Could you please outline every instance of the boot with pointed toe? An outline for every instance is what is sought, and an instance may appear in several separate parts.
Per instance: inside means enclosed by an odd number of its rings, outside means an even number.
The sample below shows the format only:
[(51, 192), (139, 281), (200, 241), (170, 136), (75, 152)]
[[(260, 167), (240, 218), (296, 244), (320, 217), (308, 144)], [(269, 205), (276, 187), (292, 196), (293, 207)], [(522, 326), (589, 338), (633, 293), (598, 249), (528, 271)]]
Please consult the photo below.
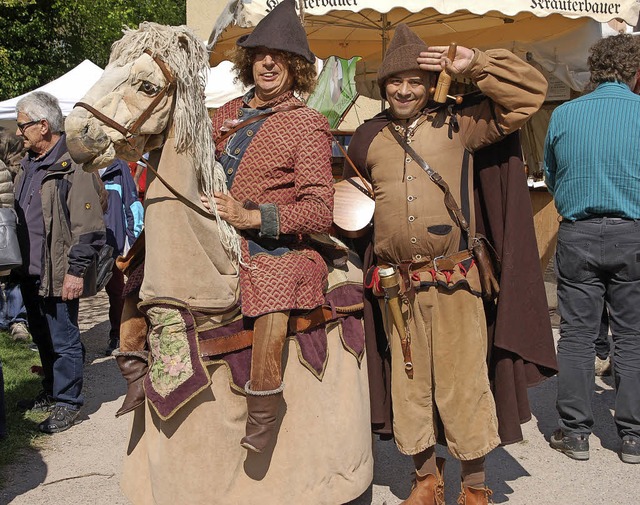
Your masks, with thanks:
[(120, 352), (117, 348), (113, 353), (122, 375), (128, 385), (126, 395), (122, 405), (115, 415), (118, 417), (134, 410), (145, 402), (145, 393), (143, 387), (144, 378), (148, 370), (148, 362), (147, 358), (148, 354), (146, 351), (134, 352)]
[(276, 390), (266, 391), (254, 391), (249, 388), (250, 382), (245, 386), (248, 415), (246, 425), (246, 434), (241, 441), (241, 446), (248, 450), (255, 452), (260, 453), (268, 446), (275, 432), (278, 414), (283, 394), (284, 383)]

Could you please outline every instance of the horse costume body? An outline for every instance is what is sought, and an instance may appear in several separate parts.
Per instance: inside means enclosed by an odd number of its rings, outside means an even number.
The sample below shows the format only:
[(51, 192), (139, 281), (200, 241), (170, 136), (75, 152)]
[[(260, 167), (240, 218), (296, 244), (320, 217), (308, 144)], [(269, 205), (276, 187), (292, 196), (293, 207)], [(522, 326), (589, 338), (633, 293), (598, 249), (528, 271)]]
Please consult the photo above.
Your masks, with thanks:
[[(353, 314), (341, 313), (336, 307), (361, 303), (362, 272), (353, 255), (345, 268), (330, 267), (326, 312), (333, 314), (322, 324), (294, 329), (286, 347), (284, 365), (285, 394), (276, 441), (262, 454), (248, 453), (240, 445), (247, 413), (242, 388), (249, 372), (250, 350), (241, 337), (249, 330), (239, 311), (238, 276), (239, 247), (235, 231), (216, 216), (208, 216), (200, 203), (201, 192), (209, 197), (215, 215), (213, 191), (226, 191), (223, 168), (215, 161), (211, 125), (203, 100), (203, 76), (209, 61), (204, 46), (187, 28), (143, 23), (137, 31), (129, 31), (113, 48), (110, 62), (101, 78), (66, 120), (69, 151), (88, 170), (97, 170), (116, 157), (131, 161), (152, 150), (150, 161), (166, 184), (157, 178), (150, 178), (145, 203), (146, 254), (139, 303), (149, 322), (150, 367), (144, 382), (148, 400), (143, 407), (135, 410), (122, 481), (123, 490), (134, 504), (262, 504), (307, 503), (333, 505), (348, 502), (363, 493), (373, 478), (367, 380), (362, 323)], [(186, 206), (167, 185), (193, 203)]]

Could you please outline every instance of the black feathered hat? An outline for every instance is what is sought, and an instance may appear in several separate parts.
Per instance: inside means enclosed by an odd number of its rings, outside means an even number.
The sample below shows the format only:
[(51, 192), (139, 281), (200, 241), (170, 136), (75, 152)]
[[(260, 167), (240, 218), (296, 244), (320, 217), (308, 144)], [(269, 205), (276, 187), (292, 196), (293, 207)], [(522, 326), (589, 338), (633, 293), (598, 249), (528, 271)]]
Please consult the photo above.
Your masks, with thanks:
[(265, 47), (271, 49), (287, 52), (301, 56), (311, 63), (315, 63), (315, 55), (310, 51), (305, 31), (296, 13), (294, 0), (283, 0), (257, 24), (252, 33), (240, 37), (236, 43), (239, 47), (248, 48)]

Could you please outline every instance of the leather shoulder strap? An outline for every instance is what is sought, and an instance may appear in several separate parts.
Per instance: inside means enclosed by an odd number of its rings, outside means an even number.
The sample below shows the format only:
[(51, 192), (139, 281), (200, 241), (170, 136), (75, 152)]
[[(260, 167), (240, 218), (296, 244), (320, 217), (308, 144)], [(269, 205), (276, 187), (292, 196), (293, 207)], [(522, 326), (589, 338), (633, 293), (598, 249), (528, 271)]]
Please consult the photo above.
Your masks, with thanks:
[(393, 126), (391, 123), (388, 128), (395, 139), (411, 157), (412, 159), (416, 161), (434, 183), (440, 187), (444, 193), (444, 202), (446, 206), (454, 215), (460, 227), (469, 235), (470, 232), (468, 223), (455, 199), (452, 194), (448, 185), (439, 173), (432, 169), (424, 159), (413, 149)]
[(302, 104), (293, 104), (283, 107), (269, 110), (251, 117), (239, 123), (224, 133), (218, 138), (217, 143), (221, 143), (225, 142), (228, 138), (239, 130), (247, 126), (265, 118), (278, 112), (293, 110), (306, 106)]

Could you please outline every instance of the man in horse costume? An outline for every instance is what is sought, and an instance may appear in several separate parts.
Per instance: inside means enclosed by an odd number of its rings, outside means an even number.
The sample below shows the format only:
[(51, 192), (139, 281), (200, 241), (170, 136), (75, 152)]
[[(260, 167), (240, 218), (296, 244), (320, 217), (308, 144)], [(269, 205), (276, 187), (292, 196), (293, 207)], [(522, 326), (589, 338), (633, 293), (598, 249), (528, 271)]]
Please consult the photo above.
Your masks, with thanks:
[[(500, 323), (509, 336), (495, 334), (495, 342), (518, 355), (507, 356), (512, 374), (525, 384), (542, 380), (555, 366), (554, 352), (524, 173), (512, 138), (495, 144), (517, 129), (539, 108), (545, 98), (546, 82), (539, 72), (506, 50), (483, 51), (459, 47), (447, 57), (447, 47), (429, 47), (404, 24), (398, 26), (378, 73), (378, 86), (390, 107), (356, 129), (348, 152), (359, 172), (372, 183), (376, 201), (373, 238), (366, 253), (366, 264), (371, 265), (371, 286), (378, 301), (368, 291), (372, 319), (378, 303), (387, 333), (371, 324), (367, 331), (374, 428), (387, 435), (391, 434), (388, 418), (376, 400), (385, 401), (382, 374), (390, 375), (394, 438), (401, 453), (414, 457), (416, 483), (404, 505), (444, 505), (443, 464), (435, 455), (436, 441), (444, 444), (461, 465), (461, 491), (458, 504), (488, 504), (492, 491), (485, 485), (484, 456), (501, 443), (496, 406), (491, 390), (487, 362), (487, 328), (483, 322), (495, 318), (497, 281), (491, 277), (476, 246), (479, 230), (491, 236), (503, 258), (500, 300), (497, 307)], [(483, 93), (465, 97), (461, 105), (445, 97), (440, 104), (430, 98), (430, 90), (444, 67), (449, 73), (473, 80)], [(511, 409), (526, 405), (526, 386), (520, 397), (508, 397)], [(505, 422), (502, 443), (512, 441)], [(525, 296), (514, 288), (515, 283), (528, 290)], [(480, 149), (492, 145), (495, 150), (488, 154)], [(344, 176), (355, 175), (349, 164)], [(400, 297), (402, 308), (392, 305)], [(531, 332), (525, 334), (516, 321)], [(473, 168), (471, 158), (476, 153)]]
[[(332, 186), (330, 167), (330, 138), (326, 119), (293, 97), (293, 89), (305, 90), (315, 73), (303, 30), (290, 0), (286, 0), (259, 24), (252, 35), (238, 42), (247, 46), (245, 62), (255, 84), (255, 91), (220, 108), (212, 123), (204, 106), (202, 72), (209, 66), (205, 46), (185, 27), (164, 27), (147, 22), (115, 44), (104, 75), (66, 120), (70, 150), (86, 170), (96, 170), (117, 156), (131, 161), (152, 150), (148, 166), (152, 172), (145, 201), (145, 261), (129, 279), (132, 298), (142, 268), (138, 306), (150, 324), (146, 339), (134, 313), (124, 314), (118, 360), (133, 365), (124, 369), (135, 394), (144, 383), (145, 402), (128, 393), (126, 410), (135, 410), (121, 487), (134, 504), (260, 504), (307, 503), (333, 505), (349, 502), (363, 493), (371, 482), (373, 470), (362, 313), (362, 272), (357, 257), (343, 248), (335, 262), (326, 262), (310, 243), (315, 232), (325, 231), (331, 222)], [(314, 237), (321, 242), (335, 253), (334, 242)], [(245, 115), (259, 119), (251, 124), (242, 122)], [(215, 160), (216, 151), (224, 166)]]

